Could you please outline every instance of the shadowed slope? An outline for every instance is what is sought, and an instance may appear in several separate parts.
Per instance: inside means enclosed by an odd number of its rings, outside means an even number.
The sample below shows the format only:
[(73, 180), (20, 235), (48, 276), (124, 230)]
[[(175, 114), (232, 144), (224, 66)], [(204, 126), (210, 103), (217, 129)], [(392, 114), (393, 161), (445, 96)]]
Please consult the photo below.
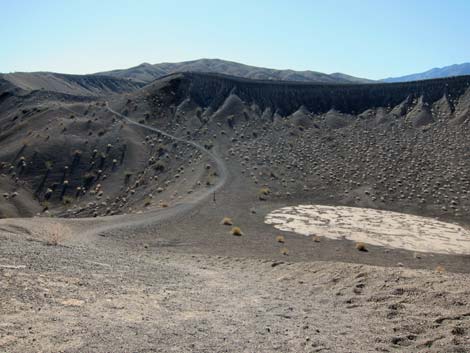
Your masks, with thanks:
[(94, 75), (73, 75), (45, 72), (26, 73), (22, 72), (16, 73), (6, 74), (2, 75), (4, 80), (8, 81), (13, 85), (24, 90), (41, 90), (50, 91), (74, 95), (93, 96), (100, 96), (112, 94), (117, 94), (129, 92), (144, 86), (137, 82), (110, 77)]

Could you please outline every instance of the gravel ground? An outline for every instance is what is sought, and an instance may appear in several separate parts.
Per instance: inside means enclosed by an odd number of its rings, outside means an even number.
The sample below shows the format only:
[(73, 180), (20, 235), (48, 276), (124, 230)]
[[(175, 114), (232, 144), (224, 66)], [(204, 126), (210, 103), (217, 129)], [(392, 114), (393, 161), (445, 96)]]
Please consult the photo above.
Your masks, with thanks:
[(171, 246), (133, 250), (123, 242), (107, 242), (106, 247), (81, 245), (48, 245), (43, 240), (2, 231), (0, 247), (0, 317), (0, 350), (6, 352), (296, 352), (374, 352), (378, 351), (435, 352), (468, 352), (470, 348), (470, 275), (432, 271), (327, 262), (291, 262), (260, 259), (185, 254), (174, 251)]

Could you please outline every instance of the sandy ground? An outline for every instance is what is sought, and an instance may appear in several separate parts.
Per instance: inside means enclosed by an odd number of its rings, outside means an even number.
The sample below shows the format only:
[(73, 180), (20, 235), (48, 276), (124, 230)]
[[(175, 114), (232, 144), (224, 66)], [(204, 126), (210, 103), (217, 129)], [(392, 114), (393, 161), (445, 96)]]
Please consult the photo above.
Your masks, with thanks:
[(92, 245), (50, 245), (43, 239), (2, 231), (0, 254), (0, 352), (307, 352), (468, 352), (470, 348), (470, 277), (462, 274), (326, 262), (295, 263), (259, 259), (183, 254), (175, 252), (171, 246), (142, 248), (137, 251), (130, 249), (123, 243), (110, 241), (103, 247)]
[(274, 211), (267, 215), (265, 223), (272, 224), (278, 229), (285, 231), (290, 231), (305, 235), (319, 235), (334, 239), (344, 239), (392, 248), (399, 248), (414, 251), (449, 254), (470, 254), (470, 231), (458, 225), (439, 221), (435, 219), (388, 211), (351, 207), (315, 205), (300, 205), (292, 207), (285, 207)]

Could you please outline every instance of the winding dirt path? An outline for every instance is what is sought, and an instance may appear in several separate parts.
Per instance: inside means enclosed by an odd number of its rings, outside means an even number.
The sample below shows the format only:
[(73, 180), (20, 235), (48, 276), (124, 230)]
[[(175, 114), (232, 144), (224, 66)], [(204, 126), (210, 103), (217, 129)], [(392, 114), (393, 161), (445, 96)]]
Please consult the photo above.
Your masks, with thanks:
[(220, 173), (220, 178), (217, 184), (216, 184), (210, 189), (208, 194), (221, 188), (225, 183), (228, 175), (227, 171), (226, 166), (223, 160), (205, 148), (201, 145), (193, 141), (184, 139), (170, 134), (159, 129), (151, 126), (139, 123), (119, 113), (114, 110), (106, 103), (106, 109), (113, 114), (131, 124), (160, 134), (176, 141), (185, 143), (194, 147), (211, 158), (215, 162)]
[[(97, 234), (119, 228), (129, 228), (140, 225), (145, 226), (157, 223), (169, 218), (186, 213), (198, 205), (224, 186), (228, 178), (228, 171), (225, 162), (219, 157), (201, 145), (193, 141), (184, 139), (173, 135), (154, 127), (137, 122), (127, 117), (112, 109), (106, 101), (106, 109), (111, 113), (130, 124), (159, 134), (167, 137), (175, 141), (184, 143), (190, 145), (209, 157), (215, 163), (219, 176), (216, 183), (212, 186), (181, 201), (168, 208), (148, 211), (143, 213), (137, 214), (102, 217), (103, 224), (95, 226), (86, 232), (87, 235)], [(89, 220), (89, 218), (85, 218), (82, 220)]]
[[(183, 200), (167, 208), (151, 210), (136, 214), (126, 214), (93, 218), (55, 218), (50, 222), (57, 223), (62, 223), (68, 227), (75, 228), (75, 233), (80, 234), (80, 239), (85, 239), (102, 233), (125, 228), (131, 230), (133, 227), (154, 225), (170, 218), (184, 214), (188, 212), (200, 204), (225, 185), (228, 178), (228, 171), (224, 160), (194, 141), (187, 140), (173, 135), (154, 127), (139, 123), (127, 117), (112, 109), (106, 101), (106, 109), (119, 118), (132, 125), (154, 132), (178, 142), (184, 143), (190, 145), (209, 157), (215, 163), (218, 173), (218, 177), (216, 183), (210, 187), (197, 193), (192, 194)], [(7, 228), (12, 227), (20, 227), (25, 230), (36, 228), (37, 223), (35, 218), (26, 219), (22, 218), (0, 220), (0, 225), (5, 225)], [(39, 222), (44, 223), (48, 223), (48, 219), (40, 218)]]

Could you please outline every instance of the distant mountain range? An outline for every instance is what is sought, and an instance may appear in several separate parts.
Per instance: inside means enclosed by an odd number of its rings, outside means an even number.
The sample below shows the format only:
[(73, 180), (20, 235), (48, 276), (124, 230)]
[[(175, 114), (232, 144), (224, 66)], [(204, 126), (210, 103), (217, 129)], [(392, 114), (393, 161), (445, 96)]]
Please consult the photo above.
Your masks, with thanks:
[(434, 68), (424, 72), (398, 77), (392, 77), (377, 81), (356, 77), (341, 73), (326, 74), (321, 72), (311, 71), (280, 70), (251, 66), (239, 63), (217, 59), (200, 59), (186, 62), (152, 64), (146, 63), (126, 69), (122, 69), (85, 75), (74, 75), (49, 72), (18, 72), (6, 74), (0, 74), (0, 78), (5, 80), (16, 87), (25, 90), (42, 90), (87, 96), (99, 96), (111, 93), (116, 94), (134, 91), (155, 80), (173, 73), (191, 72), (202, 73), (214, 73), (250, 79), (273, 81), (287, 81), (332, 84), (388, 83), (415, 81), (456, 76), (470, 75), (470, 63), (466, 63), (438, 68)]
[(129, 80), (140, 83), (148, 83), (154, 80), (173, 73), (180, 72), (195, 72), (218, 73), (245, 78), (263, 80), (276, 80), (306, 82), (323, 83), (362, 83), (385, 82), (389, 83), (398, 82), (404, 82), (448, 77), (455, 76), (470, 75), (470, 63), (457, 64), (440, 68), (434, 68), (424, 72), (398, 77), (392, 77), (377, 81), (356, 77), (341, 73), (326, 74), (321, 72), (311, 71), (279, 70), (246, 65), (239, 63), (217, 59), (200, 59), (196, 60), (176, 63), (166, 63), (154, 64), (144, 63), (135, 67), (130, 68), (97, 73), (96, 75), (104, 75)]
[(403, 82), (423, 80), (456, 76), (470, 75), (470, 63), (464, 63), (462, 64), (457, 64), (444, 67), (440, 68), (434, 68), (430, 70), (420, 73), (412, 74), (404, 76), (385, 79), (381, 81), (390, 83), (397, 82)]
[(145, 63), (131, 68), (97, 73), (97, 75), (104, 75), (133, 81), (143, 83), (148, 83), (154, 80), (169, 74), (179, 72), (195, 72), (218, 73), (245, 78), (263, 80), (278, 80), (308, 82), (327, 83), (363, 83), (374, 82), (371, 80), (355, 77), (341, 73), (326, 74), (321, 72), (309, 71), (280, 70), (251, 66), (234, 62), (217, 59), (201, 59), (197, 60), (177, 63), (169, 63), (151, 64)]

